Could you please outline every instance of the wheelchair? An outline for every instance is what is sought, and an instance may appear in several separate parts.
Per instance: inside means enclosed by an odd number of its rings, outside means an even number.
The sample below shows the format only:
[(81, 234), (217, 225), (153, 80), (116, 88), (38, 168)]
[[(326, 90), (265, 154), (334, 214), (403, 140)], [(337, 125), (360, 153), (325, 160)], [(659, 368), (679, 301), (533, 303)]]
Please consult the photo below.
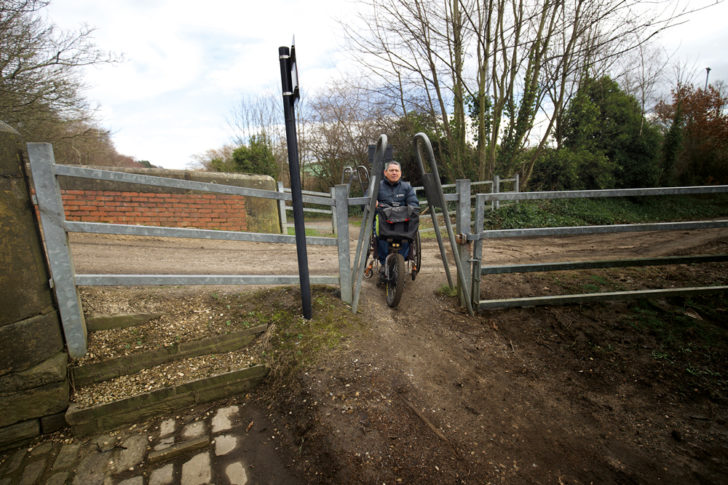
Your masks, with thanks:
[[(377, 208), (377, 215), (375, 219), (375, 227), (369, 242), (369, 246), (367, 251), (364, 278), (371, 278), (376, 274), (381, 274), (379, 284), (384, 285), (386, 294), (386, 300), (389, 307), (396, 308), (400, 301), (404, 290), (405, 275), (409, 273), (413, 282), (421, 268), (421, 243), (419, 229), (419, 208), (408, 206), (391, 207), (385, 204)], [(378, 239), (386, 240), (388, 251), (384, 265), (384, 270), (380, 272), (380, 267), (378, 251)], [(406, 258), (400, 254), (400, 249), (405, 241), (409, 241), (409, 248)]]

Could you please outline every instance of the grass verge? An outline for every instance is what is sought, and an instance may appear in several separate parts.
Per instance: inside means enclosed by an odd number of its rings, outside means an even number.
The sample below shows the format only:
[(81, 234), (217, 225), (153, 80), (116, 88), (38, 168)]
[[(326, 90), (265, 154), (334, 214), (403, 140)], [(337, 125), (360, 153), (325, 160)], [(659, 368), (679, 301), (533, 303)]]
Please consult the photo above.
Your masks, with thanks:
[(345, 339), (349, 333), (361, 327), (360, 317), (353, 314), (339, 298), (336, 289), (323, 286), (314, 286), (312, 290), (312, 317), (309, 321), (302, 317), (300, 292), (298, 288), (286, 287), (263, 290), (249, 297), (248, 306), (249, 312), (255, 314), (258, 322), (269, 326), (264, 340), (262, 352), (264, 362), (271, 370), (272, 377), (285, 379), (299, 370), (313, 365), (323, 353), (335, 350)]
[(632, 197), (628, 198), (578, 199), (529, 201), (504, 206), (494, 211), (486, 211), (484, 229), (507, 229), (537, 227), (550, 227), (641, 223), (719, 218), (728, 216), (728, 194), (715, 194), (717, 195)]

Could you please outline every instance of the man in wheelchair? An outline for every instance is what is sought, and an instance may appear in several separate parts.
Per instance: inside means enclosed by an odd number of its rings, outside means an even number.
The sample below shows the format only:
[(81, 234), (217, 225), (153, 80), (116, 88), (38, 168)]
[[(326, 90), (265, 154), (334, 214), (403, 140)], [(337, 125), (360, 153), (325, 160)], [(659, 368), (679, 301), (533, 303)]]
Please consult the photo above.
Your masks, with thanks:
[[(385, 217), (399, 220), (405, 217), (417, 216), (419, 212), (419, 202), (415, 192), (410, 183), (401, 180), (402, 174), (401, 165), (395, 161), (385, 162), (384, 177), (380, 182), (377, 203), (377, 215), (374, 229), (377, 240), (377, 254), (380, 264), (380, 276), (384, 274), (385, 267), (384, 263), (389, 251), (388, 242), (380, 227), (380, 218)], [(407, 259), (409, 251), (409, 240), (403, 238), (399, 251), (403, 258)]]

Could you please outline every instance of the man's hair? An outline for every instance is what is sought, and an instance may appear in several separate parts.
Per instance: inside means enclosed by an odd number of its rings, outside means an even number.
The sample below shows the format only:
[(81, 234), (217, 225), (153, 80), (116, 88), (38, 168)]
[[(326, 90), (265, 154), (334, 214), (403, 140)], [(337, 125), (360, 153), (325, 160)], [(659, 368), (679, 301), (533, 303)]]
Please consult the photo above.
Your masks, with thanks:
[(388, 169), (390, 165), (396, 165), (400, 170), (401, 171), (402, 169), (400, 163), (396, 161), (392, 160), (385, 163), (384, 171)]

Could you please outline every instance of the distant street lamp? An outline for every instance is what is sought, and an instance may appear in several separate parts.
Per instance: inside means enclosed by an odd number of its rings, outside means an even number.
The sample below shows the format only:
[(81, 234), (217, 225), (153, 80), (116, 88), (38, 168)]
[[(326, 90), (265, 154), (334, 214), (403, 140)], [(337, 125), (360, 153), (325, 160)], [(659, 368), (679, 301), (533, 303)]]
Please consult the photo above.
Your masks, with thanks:
[(711, 70), (711, 68), (710, 67), (706, 67), (706, 76), (705, 89), (707, 92), (708, 86), (708, 82), (709, 74)]

